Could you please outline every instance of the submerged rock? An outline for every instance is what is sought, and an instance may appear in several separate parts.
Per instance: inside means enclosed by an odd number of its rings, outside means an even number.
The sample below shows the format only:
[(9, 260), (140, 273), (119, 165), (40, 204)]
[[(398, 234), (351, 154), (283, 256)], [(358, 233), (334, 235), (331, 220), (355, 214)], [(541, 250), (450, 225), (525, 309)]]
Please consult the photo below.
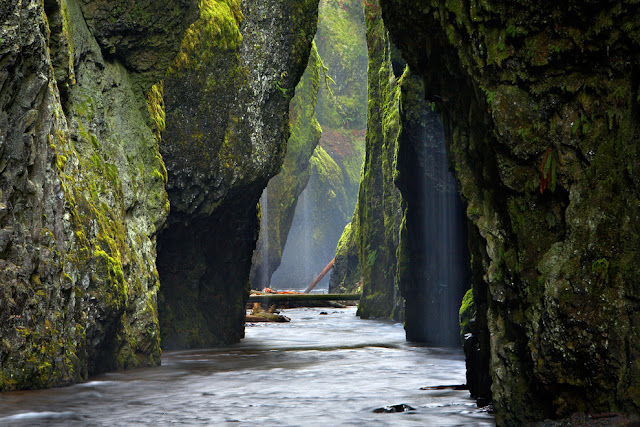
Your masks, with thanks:
[(413, 411), (416, 409), (406, 404), (398, 404), (396, 405), (392, 405), (384, 407), (374, 409), (373, 412), (376, 413), (393, 413), (404, 412)]

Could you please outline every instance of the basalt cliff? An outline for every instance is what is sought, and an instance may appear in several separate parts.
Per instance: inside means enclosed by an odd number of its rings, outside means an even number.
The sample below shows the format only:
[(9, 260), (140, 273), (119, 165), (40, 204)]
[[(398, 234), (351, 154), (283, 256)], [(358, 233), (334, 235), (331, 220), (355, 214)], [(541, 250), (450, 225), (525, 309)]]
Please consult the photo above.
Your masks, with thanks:
[[(458, 195), (468, 250), (467, 293), (460, 306), (471, 395), (493, 400), (498, 425), (516, 425), (583, 412), (640, 413), (640, 73), (640, 7), (632, 2), (547, 2), (366, 0), (364, 8), (369, 54), (366, 153), (356, 211), (339, 244), (336, 265), (341, 281), (363, 279), (362, 317), (404, 317), (408, 339), (432, 342), (439, 331), (427, 319), (437, 308), (440, 283), (438, 254), (428, 253), (416, 237), (438, 233), (421, 221), (433, 208), (422, 200), (424, 182), (445, 182), (431, 176), (431, 163), (445, 159), (457, 182), (435, 186), (444, 198)], [(0, 3), (0, 390), (52, 387), (80, 381), (97, 372), (158, 364), (161, 349), (211, 346), (236, 342), (243, 336), (244, 312), (259, 221), (258, 200), (269, 179), (281, 171), (290, 130), (301, 113), (289, 105), (308, 62), (318, 18), (317, 1), (155, 0), (11, 0)], [(443, 133), (444, 149), (423, 136), (426, 128)], [(326, 114), (327, 123), (342, 116)], [(315, 162), (317, 171), (330, 162)]]
[[(470, 373), (472, 393), (487, 393), (489, 375), (498, 425), (517, 425), (523, 422), (562, 417), (574, 412), (640, 412), (640, 346), (637, 336), (640, 326), (640, 212), (639, 75), (640, 9), (634, 2), (532, 2), (380, 0), (382, 16), (392, 38), (412, 72), (422, 77), (426, 97), (442, 117), (451, 167), (455, 172), (466, 208), (472, 276), (474, 346), (467, 356), (484, 354)], [(411, 271), (417, 258), (413, 255), (404, 265)], [(409, 172), (399, 166), (399, 174)]]
[(164, 1), (47, 0), (40, 1), (4, 1), (0, 7), (0, 274), (0, 390), (51, 387), (78, 382), (101, 371), (159, 364), (161, 343), (166, 347), (189, 347), (234, 342), (242, 336), (251, 256), (257, 235), (257, 202), (265, 183), (280, 169), (289, 133), (289, 101), (306, 66), (317, 21), (317, 6), (314, 2)]

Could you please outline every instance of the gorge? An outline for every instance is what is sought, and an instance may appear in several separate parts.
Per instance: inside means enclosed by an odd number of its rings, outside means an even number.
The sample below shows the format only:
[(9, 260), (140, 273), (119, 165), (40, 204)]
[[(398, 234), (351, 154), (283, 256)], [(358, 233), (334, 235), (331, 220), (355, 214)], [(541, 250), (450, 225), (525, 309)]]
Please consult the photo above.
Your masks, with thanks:
[[(551, 2), (475, 0), (330, 0), (331, 7), (355, 10), (365, 25), (368, 55), (366, 120), (357, 114), (336, 116), (313, 114), (323, 80), (322, 55), (331, 47), (313, 45), (318, 23), (318, 2), (313, 0), (115, 0), (6, 0), (0, 6), (0, 390), (40, 389), (75, 384), (102, 372), (160, 365), (161, 349), (206, 348), (237, 343), (244, 335), (244, 317), (251, 279), (264, 274), (251, 268), (262, 214), (266, 222), (280, 218), (261, 263), (269, 278), (280, 260), (298, 198), (309, 179), (312, 156), (321, 137), (317, 117), (326, 133), (366, 128), (364, 161), (354, 215), (339, 239), (330, 289), (362, 290), (358, 316), (404, 321), (407, 339), (433, 345), (456, 345), (455, 311), (459, 308), (469, 390), (479, 402), (493, 402), (497, 425), (519, 425), (569, 417), (575, 413), (640, 414), (640, 73), (640, 7), (634, 2)], [(268, 195), (261, 212), (259, 200), (269, 181), (283, 169), (284, 192)], [(457, 226), (455, 233), (438, 226), (437, 219)], [(288, 162), (285, 154), (298, 153), (299, 161)]]

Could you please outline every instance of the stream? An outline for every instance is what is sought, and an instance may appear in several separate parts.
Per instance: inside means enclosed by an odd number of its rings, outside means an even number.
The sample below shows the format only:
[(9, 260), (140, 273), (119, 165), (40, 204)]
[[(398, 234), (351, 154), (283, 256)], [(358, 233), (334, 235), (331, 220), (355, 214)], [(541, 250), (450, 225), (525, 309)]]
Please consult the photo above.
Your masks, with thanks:
[[(405, 342), (403, 324), (371, 320), (362, 320), (355, 316), (355, 307), (342, 308), (303, 308), (284, 310), (280, 313), (292, 319), (290, 323), (261, 323), (246, 326), (246, 337), (241, 343), (222, 348), (164, 352), (161, 366), (99, 375), (82, 384), (56, 389), (0, 393), (0, 426), (63, 425), (68, 426), (193, 425), (236, 425), (240, 423), (271, 426), (347, 425), (370, 426), (421, 425), (440, 426), (495, 425), (493, 416), (478, 409), (466, 390), (419, 390), (426, 386), (453, 385), (466, 383), (463, 351), (425, 347)], [(383, 408), (404, 404), (414, 409), (396, 413), (376, 412)]]

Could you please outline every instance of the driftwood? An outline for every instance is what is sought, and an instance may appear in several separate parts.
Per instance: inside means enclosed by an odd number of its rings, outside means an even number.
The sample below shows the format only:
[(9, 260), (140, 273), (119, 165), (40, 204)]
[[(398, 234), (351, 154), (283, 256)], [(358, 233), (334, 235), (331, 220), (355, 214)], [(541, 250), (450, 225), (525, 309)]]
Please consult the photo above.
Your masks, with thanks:
[(290, 320), (287, 316), (279, 315), (276, 311), (275, 305), (271, 306), (267, 311), (263, 310), (259, 302), (255, 302), (252, 309), (251, 314), (245, 314), (245, 322), (289, 322)]
[(245, 321), (249, 323), (260, 322), (290, 322), (290, 319), (288, 317), (279, 315), (271, 315), (266, 317), (264, 316), (259, 316), (247, 314), (245, 317)]
[(333, 266), (335, 259), (334, 257), (329, 263), (314, 280), (305, 290), (304, 293), (309, 293), (326, 275), (331, 269)]

